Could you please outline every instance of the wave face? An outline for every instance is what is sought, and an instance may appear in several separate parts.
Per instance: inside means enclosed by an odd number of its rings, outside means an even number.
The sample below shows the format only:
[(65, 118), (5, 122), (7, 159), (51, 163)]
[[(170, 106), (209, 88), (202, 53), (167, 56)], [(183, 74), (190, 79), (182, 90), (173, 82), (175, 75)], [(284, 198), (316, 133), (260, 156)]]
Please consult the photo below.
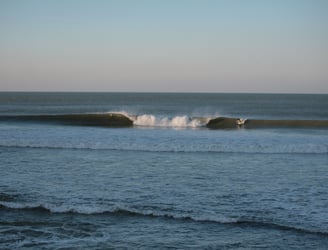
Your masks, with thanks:
[(135, 216), (159, 218), (190, 221), (202, 223), (215, 223), (227, 225), (231, 225), (251, 227), (261, 227), (274, 228), (299, 232), (306, 234), (316, 234), (326, 236), (328, 236), (328, 231), (318, 231), (306, 229), (299, 227), (284, 225), (268, 221), (268, 223), (260, 219), (252, 218), (231, 218), (220, 216), (209, 216), (205, 215), (201, 216), (194, 216), (188, 212), (178, 212), (172, 211), (172, 212), (156, 210), (147, 208), (136, 208), (125, 206), (113, 206), (110, 208), (102, 208), (83, 206), (63, 206), (44, 205), (24, 204), (8, 202), (0, 202), (0, 209), (5, 209), (18, 210), (30, 212), (43, 213), (68, 214), (93, 215), (106, 215), (123, 217), (121, 216)]
[(111, 127), (128, 127), (133, 125), (133, 121), (126, 116), (120, 113), (105, 113), (103, 114), (92, 113), (88, 114), (62, 114), (54, 115), (50, 114), (46, 115), (33, 115), (11, 116), (0, 116), (0, 121), (28, 122), (51, 123), (58, 123), (66, 125), (94, 126)]
[(210, 120), (205, 126), (212, 129), (220, 129), (247, 128), (251, 129), (258, 128), (316, 128), (321, 128), (328, 129), (328, 120), (267, 120), (245, 119), (236, 118), (222, 117), (218, 117)]

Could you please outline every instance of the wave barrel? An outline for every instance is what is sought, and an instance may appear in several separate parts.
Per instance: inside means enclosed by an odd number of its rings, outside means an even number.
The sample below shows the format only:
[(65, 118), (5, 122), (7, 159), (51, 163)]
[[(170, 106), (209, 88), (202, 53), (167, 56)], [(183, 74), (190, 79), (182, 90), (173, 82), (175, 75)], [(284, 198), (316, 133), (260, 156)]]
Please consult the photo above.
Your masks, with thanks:
[(211, 119), (206, 125), (207, 128), (216, 129), (228, 129), (237, 128), (237, 120), (239, 119), (235, 118), (221, 117), (216, 117), (218, 118)]

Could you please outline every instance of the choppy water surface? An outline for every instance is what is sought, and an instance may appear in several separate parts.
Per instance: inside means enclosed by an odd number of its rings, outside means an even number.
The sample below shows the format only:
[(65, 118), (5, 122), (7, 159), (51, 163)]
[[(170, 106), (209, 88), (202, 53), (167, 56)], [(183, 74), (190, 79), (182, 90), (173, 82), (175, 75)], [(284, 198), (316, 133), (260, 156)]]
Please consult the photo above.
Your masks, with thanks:
[(0, 122), (0, 248), (9, 249), (25, 248), (38, 249), (82, 249), (123, 248), (234, 249), (266, 248), (271, 249), (326, 249), (328, 242), (328, 133), (326, 129), (244, 129), (210, 130), (200, 124), (192, 123), (191, 117), (237, 116), (247, 118), (284, 119), (328, 119), (328, 95), (189, 94), (173, 94), (49, 93), (0, 93), (0, 116), (21, 115), (121, 112), (140, 119), (132, 128), (112, 128), (73, 126), (35, 122)]

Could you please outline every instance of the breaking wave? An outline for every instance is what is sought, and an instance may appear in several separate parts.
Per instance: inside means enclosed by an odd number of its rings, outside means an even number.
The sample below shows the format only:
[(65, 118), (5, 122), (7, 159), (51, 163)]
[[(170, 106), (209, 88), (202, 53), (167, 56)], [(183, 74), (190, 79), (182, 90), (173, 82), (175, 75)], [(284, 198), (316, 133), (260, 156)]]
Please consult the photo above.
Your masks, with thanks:
[(93, 113), (71, 114), (54, 114), (32, 115), (26, 115), (0, 116), (0, 121), (26, 122), (49, 123), (54, 123), (66, 125), (92, 126), (107, 127), (130, 127), (134, 126), (153, 127), (191, 128), (204, 127), (212, 129), (229, 129), (246, 128), (250, 129), (259, 128), (311, 128), (328, 129), (328, 120), (280, 120), (258, 119), (243, 119), (239, 118), (210, 116), (206, 117), (192, 117), (185, 115), (169, 117), (167, 116), (157, 116), (150, 114), (133, 115), (126, 112), (106, 112), (104, 113)]
[(125, 216), (135, 216), (153, 218), (159, 218), (176, 220), (189, 221), (197, 223), (214, 223), (235, 226), (239, 226), (263, 228), (293, 231), (306, 234), (314, 234), (328, 236), (328, 232), (297, 227), (290, 225), (285, 225), (272, 222), (268, 222), (254, 219), (241, 218), (237, 219), (220, 216), (213, 216), (209, 217), (205, 215), (203, 216), (194, 216), (189, 213), (185, 213), (181, 212), (177, 213), (151, 209), (134, 208), (122, 206), (114, 206), (108, 209), (103, 209), (95, 207), (81, 206), (55, 206), (39, 204), (23, 204), (11, 202), (0, 202), (0, 209), (16, 211), (20, 211), (40, 213), (59, 214), (94, 215)]
[(145, 114), (145, 115), (136, 116), (134, 120), (134, 125), (140, 126), (151, 127), (163, 127), (184, 128), (189, 128), (187, 127), (194, 128), (204, 126), (205, 126), (209, 118), (191, 118), (187, 116), (176, 116), (172, 118), (164, 117), (163, 118), (157, 117), (153, 115), (149, 115)]
[(162, 127), (185, 128), (193, 128), (205, 126), (210, 119), (210, 117), (190, 117), (186, 115), (170, 117), (161, 116), (157, 116), (150, 114), (133, 115), (123, 111), (119, 112), (94, 113), (76, 114), (57, 114), (35, 115), (26, 115), (0, 116), (0, 121), (23, 122), (50, 123), (57, 123), (69, 125), (99, 126), (110, 127), (127, 127), (132, 125), (146, 127)]

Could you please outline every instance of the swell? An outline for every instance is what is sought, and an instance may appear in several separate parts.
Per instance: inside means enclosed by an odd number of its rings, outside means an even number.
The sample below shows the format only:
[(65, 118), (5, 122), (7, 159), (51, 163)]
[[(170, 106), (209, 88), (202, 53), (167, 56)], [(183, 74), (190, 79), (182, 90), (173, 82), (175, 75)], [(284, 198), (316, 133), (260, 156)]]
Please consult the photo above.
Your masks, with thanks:
[(197, 149), (193, 148), (180, 148), (182, 149), (165, 147), (166, 148), (156, 148), (152, 147), (144, 148), (123, 148), (112, 146), (114, 147), (107, 146), (103, 147), (81, 146), (74, 146), (52, 145), (54, 146), (46, 145), (8, 145), (0, 143), (0, 148), (32, 149), (65, 150), (87, 150), (102, 151), (133, 152), (156, 153), (198, 153), (229, 154), (264, 154), (262, 155), (273, 154), (282, 155), (289, 154), (296, 155), (300, 154), (315, 155), (323, 155), (328, 154), (328, 146), (323, 145), (319, 148), (316, 147), (310, 150), (307, 146), (300, 148), (295, 148), (292, 146), (289, 148), (285, 146), (282, 148), (278, 146), (268, 149), (267, 147), (263, 147), (263, 149), (259, 146), (256, 148), (245, 148), (221, 147), (213, 149), (211, 147), (207, 148), (203, 146)]
[[(232, 226), (248, 227), (270, 229), (286, 231), (292, 231), (305, 234), (313, 234), (328, 237), (328, 232), (307, 229), (290, 225), (285, 225), (271, 222), (243, 219), (219, 218), (215, 218), (197, 217), (189, 215), (178, 215), (157, 211), (141, 210), (130, 208), (125, 208), (117, 207), (107, 210), (94, 210), (70, 208), (63, 209), (59, 208), (51, 208), (41, 205), (32, 206), (16, 205), (11, 205), (3, 203), (0, 203), (0, 210), (19, 211), (35, 213), (42, 213), (52, 215), (61, 214), (65, 214), (85, 216), (103, 216), (128, 217), (132, 216), (137, 217), (154, 219), (159, 218), (180, 221), (199, 223), (208, 223)], [(4, 224), (1, 221), (0, 224)]]

